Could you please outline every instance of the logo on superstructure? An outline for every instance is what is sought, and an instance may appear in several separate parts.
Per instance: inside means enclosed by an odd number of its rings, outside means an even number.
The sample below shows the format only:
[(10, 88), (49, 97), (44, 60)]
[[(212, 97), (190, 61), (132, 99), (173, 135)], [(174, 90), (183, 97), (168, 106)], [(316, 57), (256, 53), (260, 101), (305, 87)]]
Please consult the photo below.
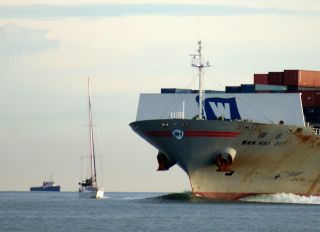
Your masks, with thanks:
[[(222, 118), (225, 120), (232, 120), (241, 119), (237, 105), (235, 97), (229, 98), (222, 98), (214, 97), (212, 98), (206, 98), (205, 101), (204, 106), (205, 116), (207, 120), (216, 120)], [(197, 96), (196, 100), (199, 104), (199, 96)]]
[(172, 134), (176, 139), (180, 141), (181, 140), (183, 139), (184, 135), (184, 131), (180, 129), (175, 129), (171, 132)]

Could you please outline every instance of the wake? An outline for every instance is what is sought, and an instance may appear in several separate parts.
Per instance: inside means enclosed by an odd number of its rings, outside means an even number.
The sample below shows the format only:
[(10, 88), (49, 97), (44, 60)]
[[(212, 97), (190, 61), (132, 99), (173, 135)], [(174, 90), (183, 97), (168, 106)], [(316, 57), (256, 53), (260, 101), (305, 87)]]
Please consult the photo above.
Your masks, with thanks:
[(170, 193), (163, 195), (158, 196), (149, 198), (144, 200), (156, 203), (205, 203), (212, 202), (212, 200), (210, 199), (204, 198), (200, 198), (196, 196), (195, 196), (190, 192), (184, 192), (180, 193)]
[(320, 196), (301, 196), (294, 194), (283, 193), (271, 194), (264, 194), (246, 197), (240, 199), (236, 201), (225, 201), (221, 200), (204, 198), (195, 196), (190, 192), (185, 192), (181, 193), (170, 193), (165, 195), (149, 198), (149, 200), (160, 202), (167, 202), (167, 203), (171, 202), (192, 203), (238, 203), (275, 203), (280, 204), (278, 203), (289, 204), (311, 204), (315, 205), (320, 204)]
[(318, 196), (301, 196), (293, 194), (285, 193), (278, 193), (276, 194), (264, 194), (253, 196), (251, 196), (240, 199), (240, 201), (248, 202), (275, 203), (295, 204), (320, 204), (320, 197)]

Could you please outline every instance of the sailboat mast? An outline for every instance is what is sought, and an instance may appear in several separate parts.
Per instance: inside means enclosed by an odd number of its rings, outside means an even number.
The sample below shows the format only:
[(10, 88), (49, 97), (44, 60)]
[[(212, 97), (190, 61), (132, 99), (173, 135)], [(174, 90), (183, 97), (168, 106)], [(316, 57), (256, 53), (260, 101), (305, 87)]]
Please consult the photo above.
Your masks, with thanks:
[(96, 183), (96, 171), (95, 152), (94, 147), (93, 128), (93, 122), (92, 115), (91, 96), (90, 79), (88, 76), (88, 103), (89, 113), (88, 117), (89, 123), (89, 143), (90, 161), (90, 165), (91, 173), (92, 183)]

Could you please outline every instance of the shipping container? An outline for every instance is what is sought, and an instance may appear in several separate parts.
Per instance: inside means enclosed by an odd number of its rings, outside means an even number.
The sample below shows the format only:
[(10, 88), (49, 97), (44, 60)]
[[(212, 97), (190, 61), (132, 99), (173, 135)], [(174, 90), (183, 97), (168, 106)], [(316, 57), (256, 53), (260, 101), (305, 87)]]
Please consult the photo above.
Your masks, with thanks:
[(320, 90), (312, 90), (308, 91), (298, 91), (301, 92), (301, 98), (303, 107), (320, 107)]
[(288, 85), (287, 88), (289, 90), (299, 91), (308, 90), (320, 90), (320, 87), (306, 87), (294, 86)]
[(303, 107), (314, 107), (316, 106), (315, 103), (314, 95), (312, 91), (304, 91), (303, 93), (302, 91), (301, 98)]
[(284, 85), (284, 73), (282, 72), (269, 72), (268, 75), (268, 84), (271, 85)]
[(313, 124), (319, 124), (320, 122), (320, 107), (307, 107), (303, 108), (304, 115), (305, 117), (305, 121), (310, 123)]
[(251, 84), (241, 84), (241, 93), (254, 93), (255, 91), (255, 85)]
[(225, 88), (225, 92), (228, 93), (241, 93), (241, 87), (239, 86), (226, 86)]
[[(218, 93), (223, 93), (226, 91), (216, 90), (204, 90), (205, 94), (209, 94)], [(198, 89), (197, 91), (199, 92)]]
[(176, 92), (175, 91), (175, 89), (173, 88), (161, 88), (161, 94), (172, 93)]
[(284, 84), (286, 85), (304, 87), (320, 87), (320, 71), (299, 70), (298, 70), (284, 70)]
[(175, 93), (192, 93), (192, 90), (191, 89), (187, 89), (171, 88), (161, 88), (161, 93), (164, 94), (172, 93), (170, 94)]
[[(218, 90), (204, 90), (205, 95), (206, 94), (217, 93), (223, 93), (226, 91)], [(196, 94), (200, 93), (199, 92), (199, 90), (191, 90), (191, 93)]]
[(268, 83), (268, 74), (254, 74), (254, 84), (255, 84), (258, 85), (256, 84), (267, 85)]
[(266, 90), (260, 90), (256, 91), (256, 93), (272, 93), (274, 91)]
[(278, 92), (282, 92), (287, 90), (287, 86), (279, 85), (262, 85), (256, 84), (255, 87), (255, 91), (265, 91)]
[(299, 86), (298, 82), (299, 78), (299, 70), (284, 70), (284, 84), (288, 86), (294, 87), (294, 86), (298, 87)]

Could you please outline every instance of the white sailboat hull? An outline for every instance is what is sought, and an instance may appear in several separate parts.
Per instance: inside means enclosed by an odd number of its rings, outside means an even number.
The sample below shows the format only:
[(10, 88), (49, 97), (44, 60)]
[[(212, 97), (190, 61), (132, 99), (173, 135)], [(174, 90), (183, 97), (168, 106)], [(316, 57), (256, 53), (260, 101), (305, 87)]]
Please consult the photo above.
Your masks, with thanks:
[(90, 190), (80, 188), (79, 191), (79, 198), (89, 199), (92, 198), (100, 199), (104, 197), (104, 192), (103, 188), (90, 189)]

